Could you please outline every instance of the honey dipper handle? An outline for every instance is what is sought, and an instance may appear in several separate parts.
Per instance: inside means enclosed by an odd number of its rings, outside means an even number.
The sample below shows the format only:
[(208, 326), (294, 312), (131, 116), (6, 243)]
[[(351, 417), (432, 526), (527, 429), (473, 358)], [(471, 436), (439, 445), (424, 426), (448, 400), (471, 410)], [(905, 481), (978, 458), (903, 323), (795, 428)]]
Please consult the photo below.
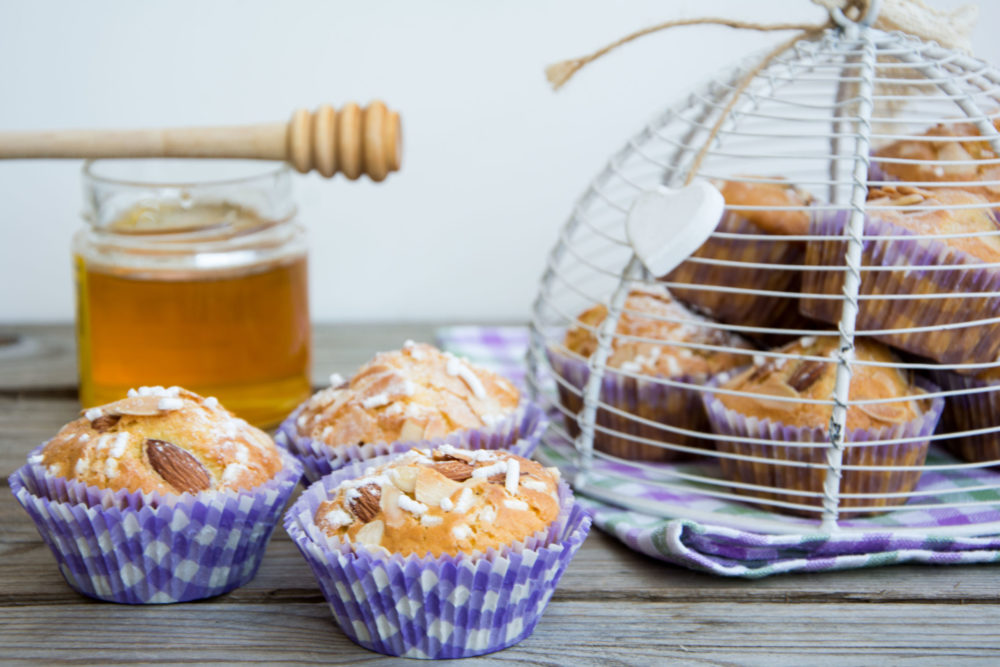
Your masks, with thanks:
[(296, 111), (289, 122), (227, 127), (178, 128), (131, 130), (88, 130), (13, 132), (0, 132), (0, 159), (51, 158), (144, 158), (159, 157), (260, 159), (288, 161), (299, 172), (305, 173), (314, 169), (327, 178), (339, 172), (353, 180), (365, 174), (375, 181), (382, 181), (390, 172), (399, 170), (401, 161), (401, 132), (399, 115), (380, 102), (375, 102), (363, 109), (352, 102), (338, 111), (327, 104), (313, 113), (303, 110)]

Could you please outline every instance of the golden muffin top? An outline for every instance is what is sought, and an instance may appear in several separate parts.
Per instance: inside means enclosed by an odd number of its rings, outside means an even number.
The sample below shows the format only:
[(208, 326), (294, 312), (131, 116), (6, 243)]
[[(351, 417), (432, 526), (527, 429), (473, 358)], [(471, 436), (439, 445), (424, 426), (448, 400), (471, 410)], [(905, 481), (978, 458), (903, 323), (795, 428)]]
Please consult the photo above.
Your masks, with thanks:
[(407, 342), (401, 350), (380, 353), (360, 368), (348, 382), (337, 376), (331, 377), (331, 387), (318, 392), (306, 402), (296, 420), (297, 434), (334, 446), (403, 441), (419, 441), (440, 437), (459, 430), (488, 426), (512, 414), (520, 403), (519, 391), (509, 380), (431, 345)]
[[(801, 360), (759, 356), (752, 366), (723, 384), (722, 388), (757, 394), (753, 396), (716, 395), (724, 406), (743, 415), (790, 425), (827, 427), (832, 414), (832, 405), (775, 400), (769, 397), (800, 399), (830, 400), (833, 395), (837, 363), (835, 354), (840, 340), (835, 336), (807, 336), (779, 348), (781, 352), (808, 356), (829, 357), (829, 361)], [(849, 392), (849, 400), (899, 398), (897, 401), (849, 406), (846, 426), (851, 429), (876, 429), (910, 421), (923, 414), (929, 407), (929, 401), (920, 397), (925, 393), (915, 385), (898, 368), (864, 365), (854, 365)], [(856, 342), (856, 360), (892, 363), (898, 361), (887, 346), (860, 337)]]
[[(887, 207), (881, 210), (869, 210), (869, 215), (921, 235), (936, 235), (1000, 231), (995, 215), (985, 198), (963, 189), (940, 188), (932, 190), (903, 186), (889, 186), (870, 190), (867, 204), (871, 207)], [(985, 235), (953, 238), (943, 238), (937, 240), (986, 262), (1000, 262), (1000, 236)], [(910, 206), (947, 207), (934, 210), (912, 210), (891, 208)]]
[(379, 467), (367, 470), (363, 477), (342, 482), (320, 506), (315, 515), (316, 524), (325, 534), (372, 548), (381, 548), (391, 553), (441, 556), (480, 552), (520, 541), (545, 528), (559, 515), (558, 470), (501, 450), (466, 450), (443, 445), (435, 449), (412, 450)]
[[(750, 363), (751, 357), (747, 354), (664, 345), (655, 341), (692, 343), (753, 349), (746, 340), (715, 325), (713, 321), (691, 311), (672, 298), (666, 288), (655, 286), (630, 290), (617, 326), (607, 366), (627, 371), (669, 377), (687, 375), (703, 377)], [(597, 339), (592, 329), (597, 328), (607, 315), (607, 307), (599, 303), (579, 315), (576, 324), (568, 330), (565, 339), (566, 348), (588, 359), (597, 350)], [(655, 342), (629, 340), (621, 336), (651, 339)]]
[(102, 488), (175, 494), (253, 488), (272, 478), (283, 467), (279, 451), (269, 436), (228, 411), (213, 397), (205, 398), (178, 387), (142, 387), (128, 391), (127, 398), (84, 411), (81, 417), (67, 424), (45, 445), (34, 463), (43, 464), (51, 475), (62, 476)]

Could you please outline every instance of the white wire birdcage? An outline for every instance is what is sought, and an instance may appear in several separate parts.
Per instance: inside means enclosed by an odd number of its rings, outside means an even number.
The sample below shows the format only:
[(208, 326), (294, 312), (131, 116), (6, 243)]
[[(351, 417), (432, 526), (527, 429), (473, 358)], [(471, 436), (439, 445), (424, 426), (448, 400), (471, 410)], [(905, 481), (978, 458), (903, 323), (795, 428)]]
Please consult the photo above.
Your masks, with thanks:
[[(869, 188), (896, 187), (895, 195), (925, 191), (933, 197), (903, 202), (898, 211), (992, 210), (1000, 192), (1000, 138), (993, 124), (1000, 118), (1000, 73), (982, 61), (902, 33), (888, 33), (861, 25), (845, 25), (799, 43), (771, 60), (742, 90), (737, 86), (761, 61), (750, 60), (700, 88), (648, 124), (614, 156), (581, 196), (549, 257), (533, 312), (528, 384), (536, 399), (555, 416), (544, 439), (546, 456), (571, 462), (578, 489), (597, 499), (656, 516), (690, 518), (764, 532), (851, 530), (855, 524), (843, 518), (872, 513), (887, 531), (984, 535), (1000, 530), (1000, 475), (989, 469), (1000, 464), (1000, 405), (1000, 382), (989, 377), (1000, 341), (1000, 263), (950, 251), (915, 263), (913, 247), (959, 239), (1000, 247), (1000, 229), (941, 228), (922, 234), (876, 224), (881, 206), (867, 202)], [(723, 388), (725, 376), (698, 380), (672, 373), (652, 375), (638, 364), (607, 364), (616, 343), (648, 344), (666, 354), (747, 352), (726, 338), (699, 341), (628, 334), (616, 330), (620, 318), (631, 315), (673, 325), (740, 334), (758, 342), (753, 364), (820, 361), (837, 364), (833, 396), (819, 400), (767, 395), (772, 402), (824, 404), (833, 412), (819, 442), (791, 442), (775, 431), (725, 432), (659, 416), (641, 401), (677, 402), (673, 412), (700, 410), (713, 396), (754, 394)], [(638, 195), (662, 185), (681, 186), (692, 176), (720, 183), (789, 183), (812, 196), (811, 202), (793, 206), (727, 206), (727, 210), (804, 212), (811, 220), (808, 234), (777, 235), (760, 230), (714, 231), (712, 241), (752, 242), (750, 257), (691, 256), (686, 265), (749, 275), (793, 271), (798, 278), (778, 290), (733, 280), (711, 283), (669, 276), (652, 276), (639, 260), (626, 235), (626, 218)], [(922, 431), (882, 430), (866, 441), (851, 439), (845, 428), (849, 407), (897, 403), (913, 397), (859, 400), (848, 395), (853, 368), (898, 368), (915, 381), (927, 406), (942, 398), (952, 418)], [(697, 311), (699, 293), (733, 300), (763, 296), (790, 305), (793, 313), (811, 308), (812, 318), (784, 319), (781, 326), (631, 310), (625, 305), (632, 289), (665, 289)], [(838, 343), (831, 360), (759, 345), (760, 340), (831, 336)], [(621, 449), (594, 446), (595, 437), (696, 456), (690, 463), (661, 463), (621, 455)], [(853, 360), (855, 340), (875, 338), (895, 348), (892, 360)], [(844, 476), (905, 474), (911, 482), (883, 481), (862, 490), (841, 488)], [(766, 249), (789, 243), (805, 245), (807, 258), (784, 264)], [(943, 204), (936, 198), (943, 188), (977, 188), (986, 197)], [(597, 346), (589, 356), (566, 346), (566, 333), (572, 329), (593, 337)], [(956, 458), (943, 445), (983, 442), (978, 457)], [(925, 288), (924, 275), (950, 276), (954, 289)], [(881, 459), (878, 448), (923, 449), (923, 454)], [(581, 321), (580, 315), (599, 303), (606, 309), (604, 319)], [(893, 150), (890, 146), (942, 148), (931, 162), (921, 151)], [(880, 276), (899, 276), (895, 290), (881, 288)], [(796, 475), (811, 477), (804, 485), (782, 482)], [(909, 344), (918, 339), (939, 346), (939, 351)], [(693, 404), (676, 398), (682, 392), (699, 396)], [(632, 482), (641, 482), (646, 492), (631, 493)], [(763, 477), (739, 474), (750, 469), (764, 470)], [(914, 170), (931, 178), (903, 179)], [(751, 514), (733, 508), (757, 507)]]

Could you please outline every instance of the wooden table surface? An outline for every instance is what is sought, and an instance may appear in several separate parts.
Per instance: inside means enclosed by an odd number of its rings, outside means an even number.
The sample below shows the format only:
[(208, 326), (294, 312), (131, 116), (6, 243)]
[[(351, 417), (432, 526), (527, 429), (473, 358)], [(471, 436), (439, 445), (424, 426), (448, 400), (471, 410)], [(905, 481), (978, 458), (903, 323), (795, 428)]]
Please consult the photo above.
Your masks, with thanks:
[[(461, 664), (734, 664), (763, 665), (923, 663), (937, 665), (1000, 660), (1000, 566), (897, 566), (823, 574), (783, 575), (756, 581), (722, 578), (688, 571), (639, 555), (595, 529), (571, 564), (534, 634), (515, 647)], [(7, 490), (0, 498), (0, 662), (72, 662), (95, 664), (147, 662), (266, 662), (339, 664), (408, 662), (361, 650), (339, 631), (303, 559), (280, 527), (276, 529), (259, 573), (251, 583), (224, 596), (196, 603), (134, 607), (94, 601), (76, 594), (64, 582), (32, 522)], [(74, 349), (71, 326), (0, 326), (0, 335), (21, 335), (21, 343), (0, 350), (0, 470), (4, 484), (29, 451), (77, 414)], [(376, 351), (398, 347), (404, 339), (432, 340), (431, 325), (317, 326), (314, 339), (314, 378), (325, 378), (332, 372), (348, 373)]]

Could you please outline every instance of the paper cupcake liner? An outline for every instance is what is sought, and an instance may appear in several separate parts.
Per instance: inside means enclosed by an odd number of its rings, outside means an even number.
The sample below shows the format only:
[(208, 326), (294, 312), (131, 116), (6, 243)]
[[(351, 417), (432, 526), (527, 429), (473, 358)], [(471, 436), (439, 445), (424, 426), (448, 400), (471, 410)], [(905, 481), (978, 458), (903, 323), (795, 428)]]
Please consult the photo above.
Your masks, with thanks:
[[(669, 291), (680, 300), (722, 322), (740, 325), (776, 328), (809, 328), (811, 323), (798, 312), (798, 298), (698, 290), (673, 287)], [(799, 292), (802, 272), (794, 270), (746, 268), (709, 265), (685, 261), (662, 279), (670, 282), (788, 292)], [(775, 235), (775, 241), (765, 241), (709, 238), (693, 255), (700, 258), (778, 265), (801, 265), (805, 255), (805, 243), (801, 241), (782, 241), (780, 235)], [(764, 230), (738, 213), (726, 212), (721, 219), (717, 231), (729, 233), (762, 234)], [(759, 337), (775, 343), (783, 337), (771, 335)]]
[(510, 415), (488, 427), (458, 431), (439, 438), (416, 441), (397, 441), (390, 443), (369, 443), (359, 446), (355, 444), (335, 447), (309, 437), (301, 437), (297, 434), (296, 421), (301, 411), (302, 405), (281, 423), (275, 435), (275, 441), (296, 456), (303, 465), (306, 479), (311, 483), (353, 461), (363, 461), (396, 453), (402, 453), (414, 448), (435, 448), (444, 444), (466, 449), (503, 449), (526, 458), (530, 458), (548, 424), (547, 418), (542, 410), (531, 402), (524, 402)]
[[(915, 268), (905, 271), (871, 271), (862, 273), (861, 295), (929, 294), (952, 293), (955, 298), (860, 300), (856, 327), (858, 331), (924, 327), (1000, 317), (1000, 297), (963, 297), (964, 292), (1000, 292), (1000, 270), (985, 268), (967, 268), (979, 263), (975, 258), (942, 242), (916, 236), (902, 228), (870, 216), (865, 221), (865, 235), (912, 235), (911, 239), (863, 241), (862, 266), (933, 266), (958, 265), (952, 270), (930, 270)], [(954, 329), (936, 328), (921, 332), (895, 333), (877, 336), (879, 340), (912, 353), (949, 364), (991, 362), (1000, 355), (1000, 323), (980, 324)], [(808, 294), (842, 294), (844, 271), (806, 271), (803, 277), (801, 308), (803, 314), (830, 323), (840, 322), (842, 300), (811, 299)], [(808, 242), (806, 263), (810, 265), (844, 266), (846, 243), (842, 238), (849, 212), (839, 211), (815, 219), (811, 234), (830, 238)]]
[[(787, 445), (727, 441), (724, 437), (715, 442), (719, 452), (773, 459), (775, 463), (720, 458), (721, 475), (728, 480), (792, 491), (822, 493), (826, 474), (826, 447), (799, 447), (792, 443), (829, 443), (827, 428), (795, 426), (744, 415), (725, 406), (714, 393), (705, 392), (704, 401), (713, 430), (717, 435), (760, 438), (791, 443)], [(842, 462), (843, 466), (923, 466), (929, 445), (929, 439), (869, 446), (857, 446), (852, 443), (931, 436), (937, 426), (944, 404), (942, 397), (934, 397), (928, 412), (909, 422), (879, 429), (850, 429), (846, 431)], [(910, 493), (916, 486), (922, 472), (918, 470), (842, 470), (840, 494), (863, 494)], [(843, 518), (877, 515), (878, 510), (848, 511), (844, 508), (863, 506), (889, 507), (905, 503), (907, 496), (869, 498), (841, 498), (839, 516)], [(734, 493), (753, 497), (822, 507), (822, 497), (747, 489), (733, 488)], [(820, 512), (764, 505), (768, 510), (814, 517)], [(916, 385), (930, 393), (939, 389), (929, 382), (917, 377)], [(820, 468), (782, 465), (782, 461), (821, 464)], [(729, 378), (724, 376), (716, 380), (720, 386)]]
[(39, 533), (56, 558), (60, 571), (69, 585), (82, 594), (105, 601), (132, 604), (170, 603), (195, 600), (223, 594), (250, 581), (255, 575), (278, 517), (301, 476), (301, 466), (292, 456), (282, 452), (283, 467), (274, 478), (252, 490), (208, 492), (176, 496), (102, 489), (48, 474), (41, 465), (25, 464), (9, 477), (10, 489), (35, 523)]
[[(996, 387), (1000, 382), (986, 380), (942, 370), (932, 370), (929, 375), (945, 390), (982, 389), (978, 392), (947, 397), (942, 418), (943, 432), (958, 432), (1000, 426), (1000, 391), (987, 391), (991, 387)], [(1000, 466), (1000, 431), (975, 435), (961, 436), (940, 441), (943, 446), (967, 462), (994, 462)]]
[(361, 476), (367, 467), (377, 465), (391, 456), (372, 461), (351, 463), (310, 486), (285, 514), (284, 526), (312, 569), (334, 617), (345, 634), (362, 647), (388, 655), (433, 659), (460, 658), (485, 654), (511, 646), (530, 635), (539, 620), (564, 571), (590, 531), (591, 517), (574, 499), (567, 484), (560, 482), (560, 514), (548, 528), (521, 542), (482, 554), (433, 557), (402, 556), (364, 548), (327, 536), (316, 527), (314, 517), (319, 506), (341, 481)]
[[(601, 383), (600, 401), (633, 415), (658, 423), (700, 432), (708, 432), (709, 424), (698, 390), (666, 386), (655, 381), (622, 376), (611, 369), (607, 369)], [(619, 415), (600, 407), (596, 414), (596, 424), (624, 435), (614, 435), (595, 430), (594, 449), (625, 459), (651, 461), (670, 461), (692, 457), (684, 452), (637, 442), (625, 436), (639, 437), (689, 447), (712, 450), (713, 446), (710, 440), (680, 434), (642, 423), (629, 416)], [(590, 374), (588, 363), (548, 350), (548, 357), (555, 373), (582, 393)], [(565, 426), (573, 438), (581, 432), (576, 418), (583, 408), (583, 397), (557, 381), (560, 401), (570, 414), (564, 415)], [(703, 384), (706, 379), (683, 374), (670, 379), (686, 383)]]

